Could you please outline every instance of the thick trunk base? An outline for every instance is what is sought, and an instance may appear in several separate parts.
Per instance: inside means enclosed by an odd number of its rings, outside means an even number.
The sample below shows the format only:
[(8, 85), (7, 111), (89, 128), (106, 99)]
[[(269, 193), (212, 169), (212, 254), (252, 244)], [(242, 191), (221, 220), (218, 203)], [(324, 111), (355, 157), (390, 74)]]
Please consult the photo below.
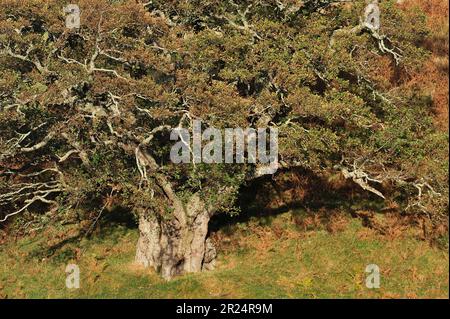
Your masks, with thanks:
[(139, 221), (139, 225), (140, 237), (138, 241), (136, 255), (136, 262), (146, 267), (153, 267), (156, 271), (160, 272), (163, 278), (168, 279), (181, 274), (213, 269), (215, 264), (216, 252), (213, 243), (207, 237), (210, 216), (201, 203), (199, 199), (195, 196), (188, 204), (185, 209), (187, 218), (185, 223), (181, 223), (177, 220), (173, 219), (169, 220), (163, 220), (153, 215), (141, 214)]

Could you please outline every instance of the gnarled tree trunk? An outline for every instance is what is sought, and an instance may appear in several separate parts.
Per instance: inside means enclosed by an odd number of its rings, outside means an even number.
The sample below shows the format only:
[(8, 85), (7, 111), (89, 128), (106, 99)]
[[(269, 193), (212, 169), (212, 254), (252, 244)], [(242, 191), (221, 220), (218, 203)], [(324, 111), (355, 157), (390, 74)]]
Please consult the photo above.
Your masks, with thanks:
[(198, 195), (193, 194), (186, 205), (182, 205), (178, 198), (173, 204), (174, 211), (172, 216), (176, 217), (166, 220), (157, 215), (150, 212), (142, 213), (139, 219), (139, 223), (140, 237), (138, 241), (136, 255), (136, 262), (147, 267), (151, 267), (160, 272), (163, 278), (168, 279), (181, 274), (212, 269), (214, 266), (216, 254), (214, 246), (211, 241), (207, 238), (208, 230), (208, 225), (211, 215)]

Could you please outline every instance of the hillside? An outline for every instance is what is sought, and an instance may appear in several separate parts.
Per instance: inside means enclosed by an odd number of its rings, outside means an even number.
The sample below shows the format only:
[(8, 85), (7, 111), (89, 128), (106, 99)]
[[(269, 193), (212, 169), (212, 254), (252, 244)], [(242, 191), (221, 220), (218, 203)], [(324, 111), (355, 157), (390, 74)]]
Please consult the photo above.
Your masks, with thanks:
[[(358, 219), (340, 218), (326, 224), (304, 220), (303, 224), (294, 222), (306, 214), (301, 211), (285, 213), (262, 221), (258, 219), (227, 226), (215, 235), (223, 238), (220, 249), (218, 265), (215, 271), (189, 275), (166, 282), (154, 272), (134, 264), (135, 243), (138, 235), (136, 230), (120, 225), (102, 230), (90, 239), (82, 239), (81, 244), (69, 243), (62, 246), (49, 258), (41, 255), (52, 244), (50, 239), (63, 234), (57, 231), (21, 240), (17, 243), (7, 245), (0, 250), (0, 296), (4, 298), (229, 298), (448, 298), (449, 278), (448, 251), (434, 247), (417, 238), (417, 233), (393, 228), (390, 235), (381, 235), (375, 231), (362, 226)], [(369, 262), (381, 267), (381, 289), (368, 289), (365, 285), (365, 268)], [(80, 289), (68, 290), (65, 286), (65, 265), (76, 262), (80, 267)]]

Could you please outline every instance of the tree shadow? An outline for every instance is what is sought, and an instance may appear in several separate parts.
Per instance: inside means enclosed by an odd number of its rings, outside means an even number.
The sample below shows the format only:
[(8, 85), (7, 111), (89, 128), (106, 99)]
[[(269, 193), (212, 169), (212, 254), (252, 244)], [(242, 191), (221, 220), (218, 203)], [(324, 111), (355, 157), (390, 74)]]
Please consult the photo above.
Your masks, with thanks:
[(280, 171), (274, 176), (264, 176), (242, 187), (237, 202), (241, 212), (237, 215), (219, 214), (210, 219), (210, 232), (231, 230), (233, 225), (246, 222), (257, 218), (260, 224), (269, 225), (276, 216), (291, 211), (294, 217), (299, 218), (309, 216), (316, 213), (321, 216), (325, 223), (338, 211), (353, 216), (355, 211), (359, 209), (374, 209), (378, 210), (385, 204), (377, 198), (363, 191), (352, 183), (338, 176), (319, 176), (303, 169), (296, 169), (287, 171)]

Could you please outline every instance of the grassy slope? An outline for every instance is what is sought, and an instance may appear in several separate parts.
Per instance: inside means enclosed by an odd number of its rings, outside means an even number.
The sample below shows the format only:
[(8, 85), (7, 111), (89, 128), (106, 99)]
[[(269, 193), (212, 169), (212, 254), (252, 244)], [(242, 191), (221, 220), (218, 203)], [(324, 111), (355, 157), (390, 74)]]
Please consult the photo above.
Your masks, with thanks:
[[(430, 247), (427, 243), (416, 240), (409, 234), (391, 241), (362, 226), (357, 219), (340, 221), (338, 229), (332, 233), (317, 227), (313, 230), (298, 230), (289, 212), (274, 218), (269, 225), (262, 225), (255, 221), (235, 225), (220, 232), (222, 243), (218, 266), (215, 271), (185, 276), (166, 283), (152, 271), (143, 269), (133, 264), (134, 249), (137, 238), (137, 231), (119, 227), (88, 240), (63, 246), (51, 259), (34, 256), (49, 239), (37, 237), (0, 247), (0, 296), (10, 298), (80, 298), (307, 298), (340, 298), (439, 297), (448, 298), (449, 270), (448, 252)], [(81, 270), (81, 288), (76, 291), (65, 288), (65, 265), (70, 262), (78, 263)], [(370, 290), (365, 287), (365, 266), (371, 263), (378, 264), (382, 271), (380, 289)]]

